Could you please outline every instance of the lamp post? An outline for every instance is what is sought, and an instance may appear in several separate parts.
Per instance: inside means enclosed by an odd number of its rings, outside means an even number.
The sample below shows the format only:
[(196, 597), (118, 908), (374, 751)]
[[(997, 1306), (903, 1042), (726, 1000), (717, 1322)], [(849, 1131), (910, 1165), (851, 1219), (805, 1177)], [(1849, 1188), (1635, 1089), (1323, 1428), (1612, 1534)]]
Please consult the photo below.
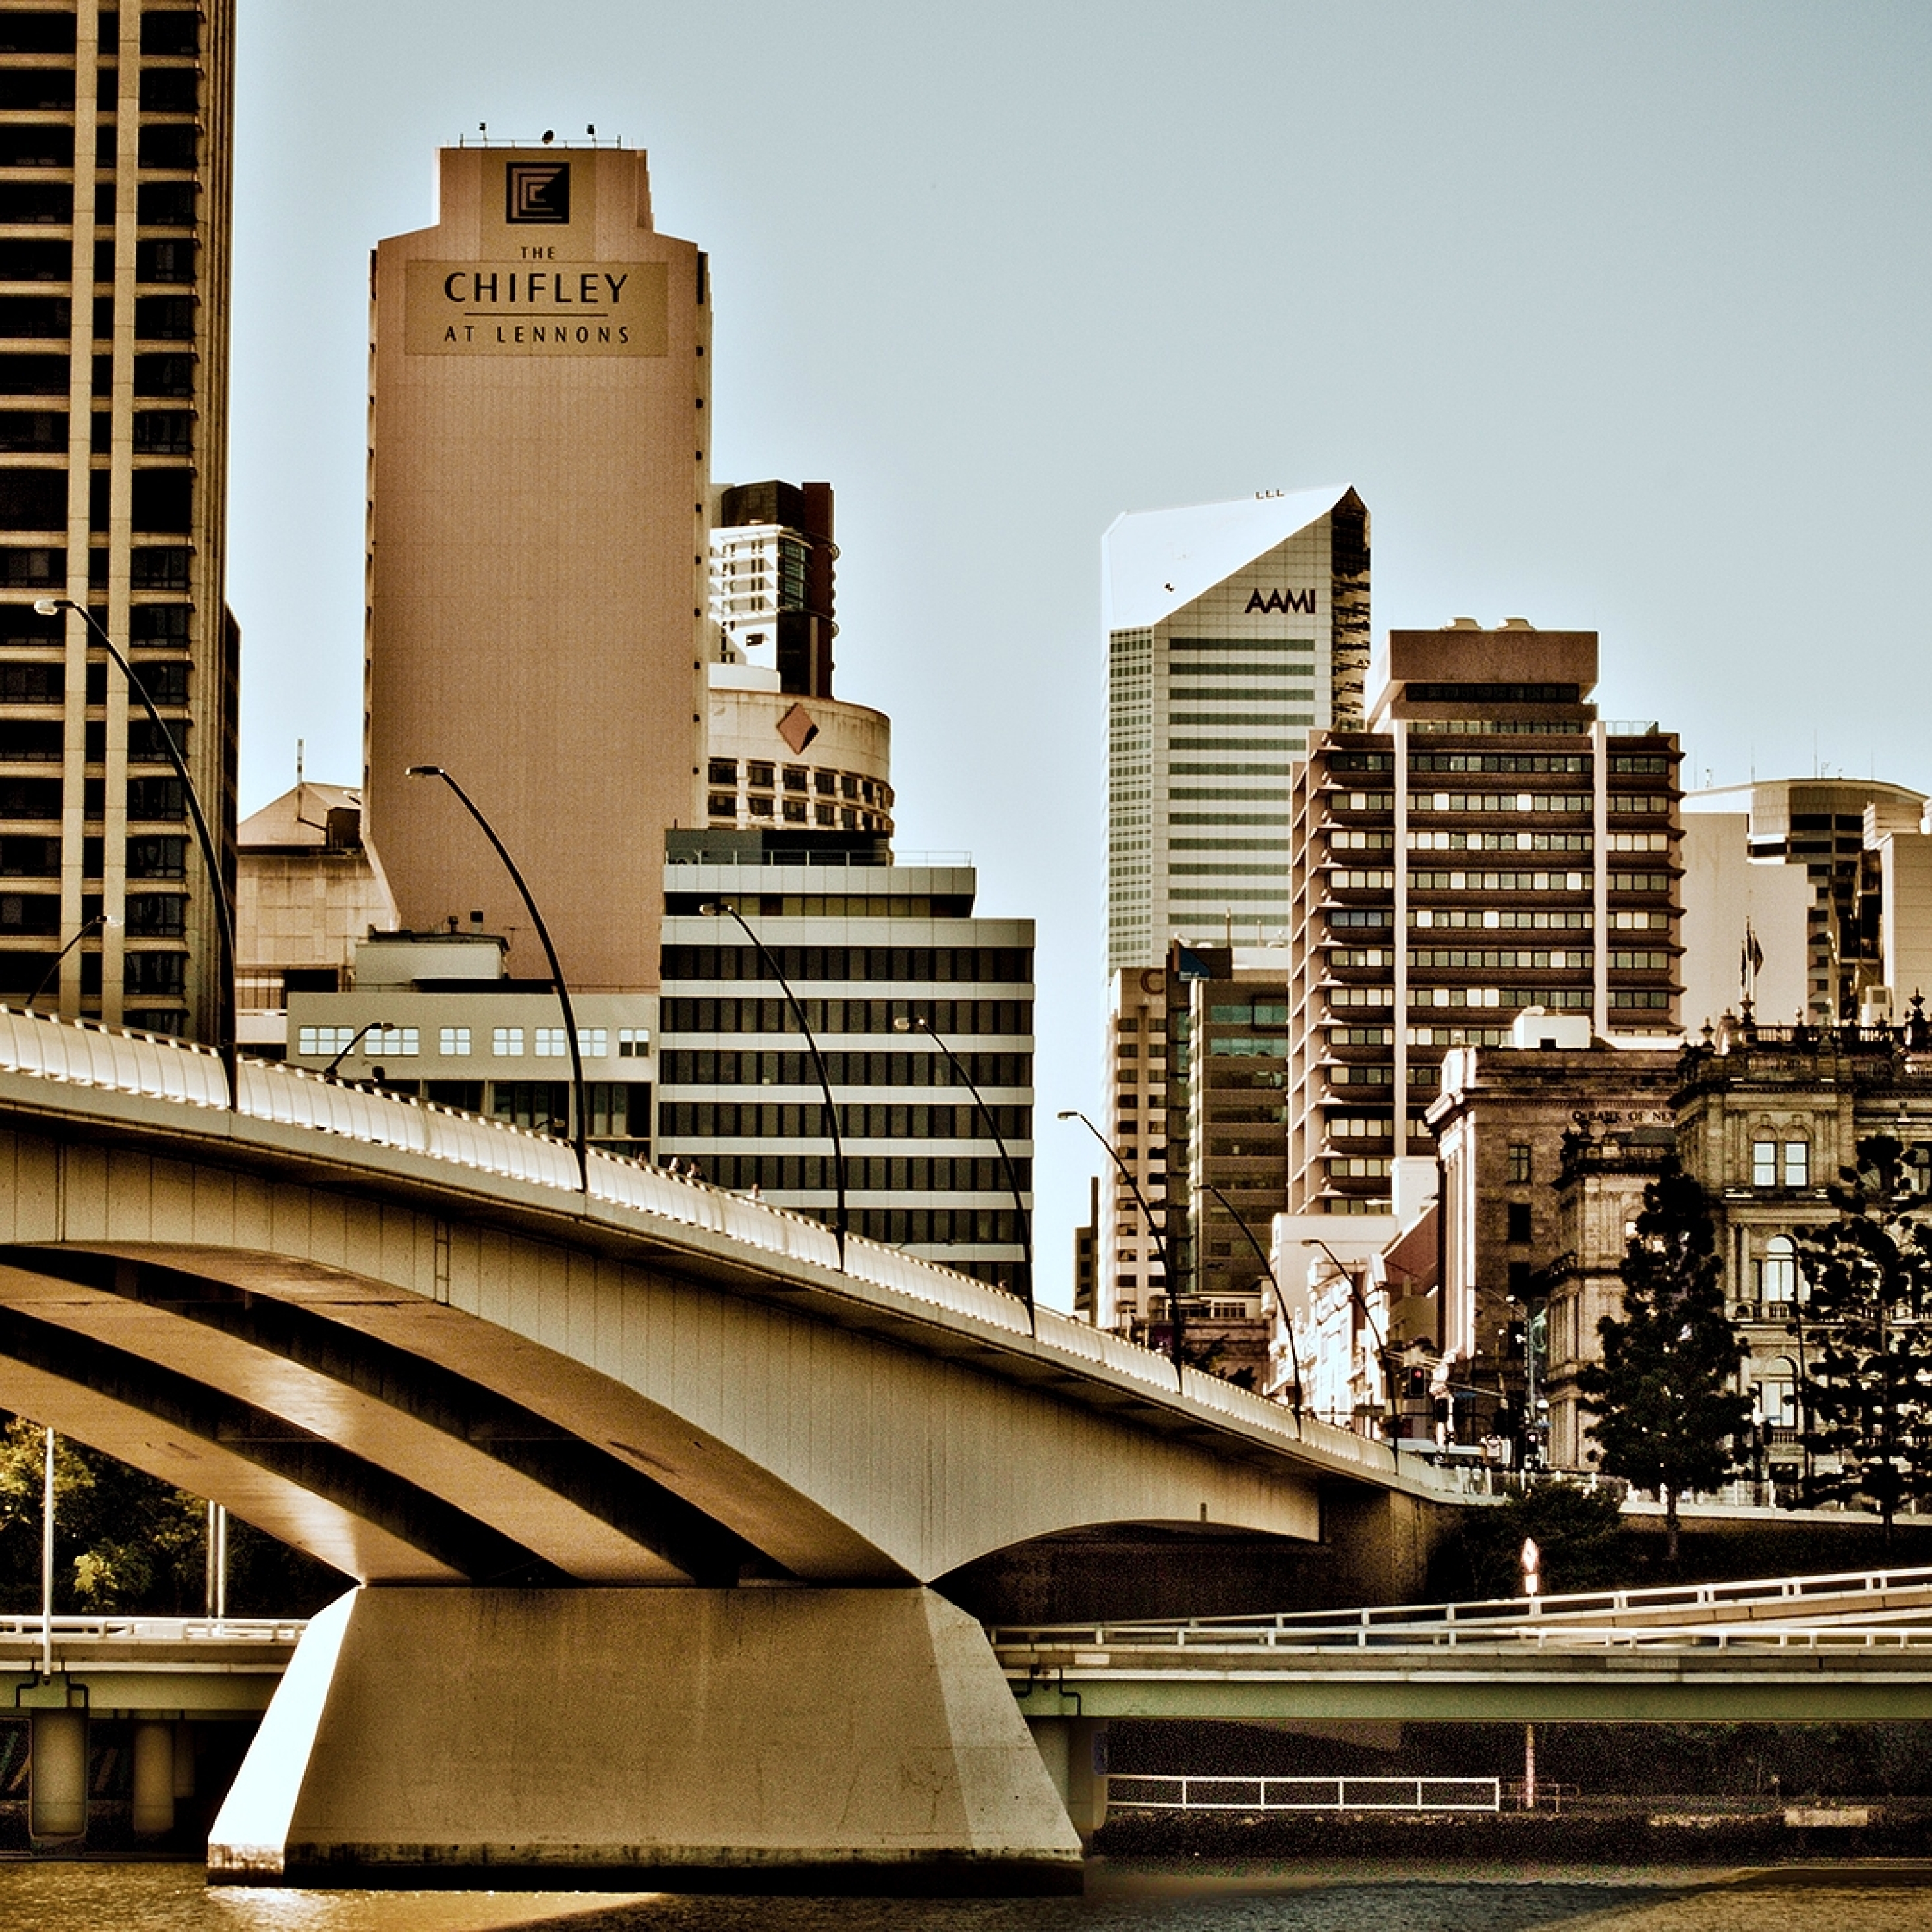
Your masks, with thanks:
[(1175, 1278), (1162, 1233), (1154, 1220), (1143, 1192), (1117, 1150), (1086, 1114), (1077, 1109), (1059, 1110), (1058, 1120), (1078, 1119), (1102, 1145), (1131, 1190), (1160, 1258), (1168, 1292), (1170, 1334), (1170, 1355), (1176, 1372), (1178, 1386), (1184, 1387), (1184, 1318), (1179, 1284)]
[(56, 975), (64, 958), (92, 932), (121, 925), (124, 922), (117, 916), (98, 912), (86, 921), (72, 937), (61, 947), (26, 1002), (25, 1010), (30, 1013), (39, 997)]
[(579, 1169), (581, 1190), (587, 1198), (590, 1192), (586, 1097), (580, 1047), (572, 1002), (559, 958), (544, 922), (518, 866), (489, 820), (454, 777), (440, 765), (424, 764), (407, 766), (406, 776), (440, 778), (466, 810), (491, 844), (519, 894), (545, 953), (562, 1011), (572, 1069), (573, 1145)]
[(1262, 1246), (1247, 1222), (1220, 1187), (1204, 1182), (1202, 1191), (1214, 1198), (1232, 1218), (1264, 1268), (1282, 1321), (1289, 1350), (1294, 1381), (1294, 1400), (1292, 1408), (1298, 1435), (1301, 1434), (1304, 1390), (1298, 1349), (1293, 1335), (1291, 1317), (1270, 1257)]
[(926, 1018), (915, 1016), (898, 1018), (893, 1022), (896, 1031), (918, 1031), (930, 1039), (944, 1054), (955, 1076), (965, 1086), (998, 1148), (1015, 1205), (1022, 1250), (1021, 1293), (1028, 1310), (1030, 1331), (1036, 1335), (1036, 1318), (1034, 1294), (1032, 1250), (1030, 1220), (1015, 1166), (997, 1122), (958, 1056)]
[(844, 1270), (848, 1218), (846, 1165), (837, 1110), (823, 1056), (795, 991), (767, 948), (734, 905), (726, 900), (702, 904), (699, 910), (705, 916), (726, 916), (732, 919), (752, 945), (765, 967), (782, 988), (809, 1052), (821, 1088), (828, 1132), (832, 1150), (836, 1202), (833, 1229), (840, 1269)]
[(231, 1112), (239, 1107), (237, 1046), (233, 1012), (235, 958), (233, 919), (225, 878), (198, 796), (175, 737), (126, 657), (88, 609), (72, 598), (50, 597), (35, 600), (36, 614), (52, 617), (64, 609), (77, 615), (119, 668), (130, 689), (142, 704), (182, 784), (187, 807), (201, 850), (216, 917), (220, 950), (220, 972), (215, 989), (218, 1042), (224, 1065)]
[(353, 1034), (349, 1041), (334, 1057), (322, 1072), (323, 1078), (333, 1078), (340, 1064), (370, 1033), (380, 1030), (386, 1030), (392, 1023), (376, 1020), (366, 1023)]

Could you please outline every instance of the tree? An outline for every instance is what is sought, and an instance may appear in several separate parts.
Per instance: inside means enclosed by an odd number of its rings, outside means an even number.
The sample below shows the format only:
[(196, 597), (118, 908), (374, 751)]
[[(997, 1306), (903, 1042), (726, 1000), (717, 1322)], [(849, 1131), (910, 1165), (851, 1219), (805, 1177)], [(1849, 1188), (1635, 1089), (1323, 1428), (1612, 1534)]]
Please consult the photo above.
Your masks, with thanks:
[(1882, 1134), (1858, 1142), (1856, 1166), (1840, 1169), (1841, 1183), (1827, 1191), (1840, 1216), (1837, 1221), (1794, 1233), (1804, 1282), (1800, 1394), (1812, 1451), (1836, 1458), (1836, 1468), (1812, 1473), (1814, 1498), (1841, 1500), (1863, 1496), (1880, 1510), (1888, 1544), (1899, 1506), (1932, 1495), (1932, 1232), (1918, 1217), (1929, 1200), (1907, 1175), (1900, 1142)]
[(1675, 1563), (1678, 1552), (1678, 1500), (1684, 1492), (1716, 1487), (1736, 1466), (1736, 1444), (1749, 1426), (1749, 1402), (1733, 1385), (1747, 1348), (1725, 1307), (1713, 1223), (1702, 1190), (1696, 1180), (1672, 1166), (1646, 1187), (1643, 1208), (1621, 1264), (1623, 1317), (1605, 1316), (1599, 1323), (1602, 1360), (1585, 1366), (1580, 1379), (1605, 1472), (1659, 1492), (1665, 1504), (1667, 1560)]

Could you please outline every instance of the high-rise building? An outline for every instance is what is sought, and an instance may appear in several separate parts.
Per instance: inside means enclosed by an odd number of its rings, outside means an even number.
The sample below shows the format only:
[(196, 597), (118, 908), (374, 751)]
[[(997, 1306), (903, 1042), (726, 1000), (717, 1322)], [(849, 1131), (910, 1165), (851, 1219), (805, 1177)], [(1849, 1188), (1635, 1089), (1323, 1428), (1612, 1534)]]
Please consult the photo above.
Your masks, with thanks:
[(406, 766), (442, 765), (476, 800), (532, 882), (573, 989), (650, 989), (657, 970), (665, 831), (700, 823), (710, 590), (707, 264), (696, 246), (654, 228), (644, 154), (610, 146), (465, 146), (442, 152), (437, 225), (381, 242), (374, 267), (366, 806), (406, 928), (474, 924), (511, 938), (512, 976), (542, 971), (526, 916), (500, 862), (452, 796), (404, 778)]
[[(1108, 652), (1108, 958), (1112, 992), (1106, 1056), (1108, 1112), (1120, 1154), (1156, 1215), (1186, 1181), (1187, 1107), (1166, 1111), (1169, 1010), (1187, 1008), (1170, 968), (1173, 942), (1258, 950), (1280, 940), (1289, 913), (1286, 844), (1290, 784), (1313, 733), (1334, 723), (1360, 723), (1370, 643), (1368, 514), (1354, 489), (1339, 487), (1120, 516), (1103, 540), (1102, 598)], [(1144, 1323), (1168, 1288), (1156, 1240), (1130, 1190), (1103, 1181), (1096, 1318), (1108, 1328)], [(1186, 1226), (1174, 1216), (1175, 1266), (1193, 1283)]]
[(224, 601), (232, 0), (192, 5), (51, 4), (0, 9), (0, 995), (40, 993), (46, 1010), (212, 1039), (226, 1004), (212, 898), (178, 780), (150, 722), (76, 615), (38, 616), (35, 599), (64, 596), (85, 607), (130, 657), (179, 746), (232, 876), (238, 636)]
[(1287, 1064), (1288, 1208), (1293, 1214), (1387, 1214), (1393, 1161), (1434, 1150), (1424, 1117), (1448, 1048), (1502, 1046), (1523, 1010), (1587, 1017), (1598, 1036), (1651, 1040), (1676, 1033), (1680, 914), (1676, 740), (1649, 722), (1607, 722), (1588, 700), (1598, 676), (1594, 632), (1540, 631), (1517, 620), (1493, 631), (1465, 619), (1441, 631), (1390, 633), (1389, 680), (1364, 728), (1335, 728), (1318, 742), (1294, 786), (1291, 846), (1294, 892)]
[(1284, 854), (1289, 776), (1305, 755), (1310, 731), (1359, 722), (1369, 650), (1369, 520), (1360, 498), (1342, 488), (1121, 515), (1103, 539), (1102, 600), (1108, 650), (1108, 970), (1160, 964), (1171, 938), (1262, 944), (1281, 932), (1289, 910)]
[[(733, 918), (704, 908), (729, 906), (742, 914), (797, 995), (820, 1050), (840, 1118), (850, 1230), (1010, 1287), (1017, 1286), (1032, 1186), (1033, 922), (974, 916), (976, 877), (970, 865), (893, 865), (884, 841), (857, 833), (720, 831), (672, 835), (667, 856), (657, 1152), (694, 1165), (705, 1179), (830, 1221), (836, 1202), (836, 1172), (818, 1074), (782, 987)], [(991, 1126), (934, 1040), (901, 1023), (921, 1021), (957, 1055), (992, 1117)], [(1019, 1184), (1018, 1204), (992, 1127), (1004, 1142)]]
[[(832, 490), (828, 483), (770, 482), (728, 486), (718, 490), (711, 532), (711, 606), (728, 658), (742, 654), (751, 663), (766, 662), (778, 673), (784, 692), (800, 696), (830, 696), (832, 682), (833, 592)], [(770, 659), (754, 655), (770, 649)]]

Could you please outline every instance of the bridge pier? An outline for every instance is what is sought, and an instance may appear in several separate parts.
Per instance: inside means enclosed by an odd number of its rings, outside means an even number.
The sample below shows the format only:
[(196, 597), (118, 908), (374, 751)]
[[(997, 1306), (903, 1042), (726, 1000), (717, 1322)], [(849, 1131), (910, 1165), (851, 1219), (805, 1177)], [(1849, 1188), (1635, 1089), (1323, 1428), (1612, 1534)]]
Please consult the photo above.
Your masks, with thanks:
[(1028, 1718), (1028, 1724), (1049, 1776), (1083, 1846), (1088, 1844), (1106, 1817), (1106, 1720), (1073, 1717)]
[(215, 1883), (614, 1886), (627, 1889), (958, 1894), (1076, 1892), (1082, 1884), (1079, 1843), (980, 1627), (930, 1590), (785, 1588), (530, 1590), (401, 1587), (358, 1589), (312, 1621), (209, 1837), (208, 1878)]

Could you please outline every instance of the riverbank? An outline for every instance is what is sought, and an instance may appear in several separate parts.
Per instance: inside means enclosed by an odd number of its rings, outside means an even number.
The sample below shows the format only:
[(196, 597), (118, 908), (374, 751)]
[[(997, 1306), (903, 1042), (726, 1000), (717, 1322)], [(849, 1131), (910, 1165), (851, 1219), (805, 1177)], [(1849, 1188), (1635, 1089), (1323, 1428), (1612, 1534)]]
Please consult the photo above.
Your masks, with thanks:
[(1840, 1866), (1849, 1862), (1932, 1860), (1932, 1806), (1922, 1799), (1866, 1804), (1711, 1807), (1664, 1798), (1567, 1806), (1564, 1810), (1474, 1814), (1333, 1812), (1271, 1815), (1123, 1811), (1111, 1816), (1095, 1836), (1091, 1850), (1100, 1858), (1136, 1862), (1207, 1858), (1224, 1863), (1330, 1862), (1341, 1856), (1402, 1869), (1474, 1862), (1514, 1868), (1589, 1865), (1671, 1868)]

